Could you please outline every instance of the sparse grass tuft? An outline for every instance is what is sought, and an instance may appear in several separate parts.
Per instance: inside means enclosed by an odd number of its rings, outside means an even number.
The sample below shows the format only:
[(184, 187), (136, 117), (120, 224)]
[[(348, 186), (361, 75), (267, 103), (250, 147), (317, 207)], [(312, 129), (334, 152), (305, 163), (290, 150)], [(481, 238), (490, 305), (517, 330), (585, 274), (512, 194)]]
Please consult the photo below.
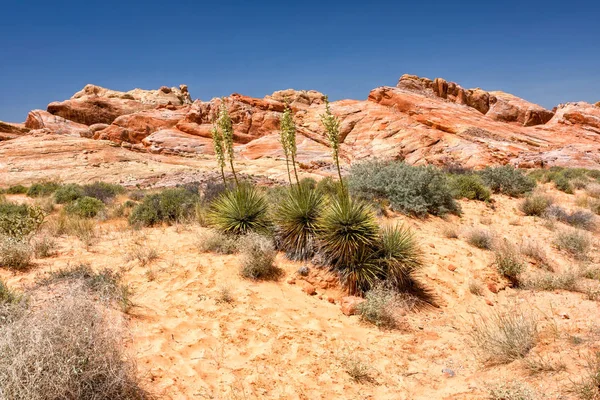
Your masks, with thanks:
[(597, 352), (592, 355), (588, 356), (586, 366), (585, 373), (582, 379), (578, 382), (574, 383), (570, 391), (583, 400), (596, 400), (600, 398), (600, 352)]
[(467, 238), (467, 242), (471, 245), (480, 249), (491, 250), (493, 246), (494, 242), (494, 237), (490, 231), (479, 229), (473, 229), (468, 233)]
[(218, 289), (218, 295), (216, 300), (217, 304), (225, 303), (227, 304), (231, 304), (235, 302), (235, 298), (233, 296), (229, 287), (224, 286)]
[(543, 373), (558, 372), (566, 370), (566, 364), (561, 360), (553, 360), (552, 358), (546, 357), (546, 358), (540, 355), (527, 357), (523, 360), (524, 366), (528, 371), (531, 375), (535, 375)]
[(584, 260), (588, 258), (592, 243), (589, 235), (580, 231), (575, 230), (571, 231), (562, 231), (557, 233), (554, 243), (559, 250), (563, 250), (570, 254), (574, 258), (578, 260)]
[(372, 383), (376, 381), (373, 375), (374, 370), (370, 365), (357, 356), (351, 357), (345, 357), (342, 361), (342, 366), (345, 372), (351, 377), (354, 382), (361, 383)]
[(553, 269), (552, 263), (549, 259), (544, 249), (538, 242), (532, 241), (527, 241), (522, 244), (520, 250), (523, 255), (528, 257), (535, 261), (541, 268), (552, 271)]
[(488, 315), (478, 314), (474, 319), (470, 335), (476, 350), (476, 354), (480, 360), (489, 365), (505, 364), (524, 357), (536, 345), (538, 338), (538, 322), (536, 316), (515, 307), (509, 310), (493, 311)]
[(446, 224), (442, 229), (442, 233), (445, 238), (450, 239), (455, 239), (459, 238), (459, 231), (457, 227), (453, 225), (449, 224)]
[(469, 283), (469, 290), (473, 295), (480, 296), (483, 294), (484, 290), (482, 285), (478, 282), (474, 280), (470, 280)]
[(531, 388), (522, 383), (514, 382), (503, 383), (492, 385), (488, 388), (488, 395), (490, 400), (536, 400), (537, 398)]
[(504, 241), (495, 251), (495, 266), (500, 274), (509, 280), (515, 287), (519, 285), (521, 275), (524, 271), (526, 267), (522, 260), (522, 256), (516, 247), (507, 241)]
[(373, 324), (382, 329), (401, 329), (404, 325), (402, 320), (401, 311), (412, 307), (409, 302), (408, 298), (403, 297), (396, 291), (381, 284), (375, 287), (366, 293), (365, 301), (360, 304), (357, 310), (360, 315), (362, 320)]
[(31, 259), (33, 255), (33, 249), (26, 240), (7, 236), (0, 236), (0, 267), (2, 267), (17, 271), (22, 271), (28, 269), (31, 265)]
[(570, 271), (559, 274), (547, 273), (530, 277), (523, 283), (523, 286), (528, 289), (548, 291), (560, 290), (573, 291), (577, 291), (577, 275)]
[(34, 253), (37, 258), (46, 258), (50, 257), (54, 255), (56, 251), (57, 244), (56, 240), (48, 236), (44, 235), (40, 237), (33, 240), (32, 245)]

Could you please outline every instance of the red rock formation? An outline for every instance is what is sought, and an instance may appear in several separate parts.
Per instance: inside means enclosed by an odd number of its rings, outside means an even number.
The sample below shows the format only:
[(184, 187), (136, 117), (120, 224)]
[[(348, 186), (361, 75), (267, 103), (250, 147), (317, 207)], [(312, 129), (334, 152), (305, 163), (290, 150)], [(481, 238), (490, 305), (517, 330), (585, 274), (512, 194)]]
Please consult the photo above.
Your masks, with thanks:
[(42, 110), (34, 110), (29, 113), (25, 122), (25, 127), (33, 130), (46, 128), (56, 134), (74, 136), (81, 136), (85, 137), (90, 135), (89, 127), (83, 124), (80, 124)]

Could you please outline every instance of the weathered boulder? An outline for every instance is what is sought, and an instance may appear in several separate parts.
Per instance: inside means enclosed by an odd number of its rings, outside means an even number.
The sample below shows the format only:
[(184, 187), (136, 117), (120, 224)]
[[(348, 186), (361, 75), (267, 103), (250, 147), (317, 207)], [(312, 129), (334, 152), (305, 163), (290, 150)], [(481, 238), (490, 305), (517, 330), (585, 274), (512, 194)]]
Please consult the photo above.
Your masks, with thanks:
[(25, 127), (31, 130), (46, 128), (56, 134), (74, 136), (90, 137), (91, 133), (88, 126), (80, 124), (42, 110), (34, 110), (29, 113), (25, 122)]
[(497, 99), (491, 107), (489, 111), (486, 115), (495, 120), (506, 122), (516, 122), (524, 126), (532, 126), (545, 124), (554, 116), (553, 112), (545, 109), (538, 105), (534, 104), (510, 94), (498, 91), (489, 93)]

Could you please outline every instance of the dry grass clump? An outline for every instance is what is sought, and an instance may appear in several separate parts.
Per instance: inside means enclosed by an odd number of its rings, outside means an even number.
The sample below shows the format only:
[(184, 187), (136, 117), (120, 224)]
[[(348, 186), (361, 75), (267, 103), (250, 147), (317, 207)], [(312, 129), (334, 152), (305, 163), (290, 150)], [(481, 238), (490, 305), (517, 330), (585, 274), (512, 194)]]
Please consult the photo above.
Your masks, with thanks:
[(484, 290), (482, 285), (478, 282), (474, 280), (470, 280), (468, 285), (470, 293), (471, 293), (477, 296), (481, 296), (482, 295)]
[(36, 258), (47, 258), (53, 256), (56, 252), (57, 242), (51, 237), (44, 235), (40, 237), (33, 240), (32, 245), (33, 250)]
[(95, 273), (89, 264), (81, 264), (73, 267), (69, 267), (50, 272), (38, 279), (38, 286), (50, 285), (64, 283), (80, 283), (82, 287), (94, 293), (101, 299), (107, 302), (114, 302), (119, 305), (124, 312), (127, 312), (133, 305), (130, 298), (131, 294), (131, 290), (129, 286), (120, 282), (121, 278), (119, 274), (105, 268)]
[(600, 199), (600, 183), (591, 183), (586, 186), (586, 192), (588, 196), (598, 199)]
[(239, 249), (241, 253), (241, 273), (243, 277), (256, 280), (277, 280), (282, 274), (282, 270), (274, 264), (276, 253), (273, 243), (270, 239), (261, 235), (254, 233), (251, 233), (239, 239)]
[(533, 400), (537, 399), (537, 397), (530, 387), (524, 384), (514, 381), (515, 382), (501, 383), (493, 385), (488, 387), (488, 395), (490, 400)]
[(342, 366), (345, 372), (351, 377), (354, 382), (359, 383), (375, 383), (374, 373), (374, 369), (366, 362), (357, 356), (353, 356), (351, 357), (344, 357), (342, 360)]
[(33, 255), (33, 250), (29, 243), (25, 240), (13, 237), (5, 236), (0, 235), (0, 267), (8, 268), (12, 270), (21, 271), (28, 269), (31, 265), (31, 259)]
[(522, 284), (525, 288), (529, 289), (547, 291), (561, 290), (572, 291), (577, 291), (577, 285), (578, 275), (571, 271), (570, 271), (559, 274), (547, 273), (531, 277), (530, 277)]
[(61, 212), (57, 217), (48, 221), (46, 225), (46, 228), (51, 235), (56, 237), (64, 235), (75, 236), (87, 247), (92, 245), (97, 236), (96, 229), (97, 222), (93, 220), (65, 214)]
[(397, 291), (380, 284), (375, 287), (366, 293), (365, 300), (359, 305), (357, 310), (361, 317), (361, 320), (371, 323), (382, 329), (402, 329), (405, 325), (401, 314), (403, 310), (411, 309), (415, 307), (415, 301), (409, 297), (400, 295)]
[(584, 260), (588, 258), (592, 243), (589, 235), (580, 231), (575, 230), (571, 231), (562, 231), (557, 233), (554, 243), (559, 250), (563, 250), (570, 254), (574, 258), (578, 260)]
[(553, 266), (546, 253), (543, 247), (538, 242), (532, 241), (527, 241), (522, 244), (520, 250), (523, 255), (528, 257), (533, 260), (542, 268), (551, 271), (553, 270)]
[(583, 400), (596, 400), (600, 398), (600, 352), (596, 352), (595, 354), (588, 356), (587, 360), (585, 373), (583, 377), (580, 381), (573, 384), (571, 391), (578, 397)]
[(559, 206), (553, 205), (547, 209), (544, 215), (547, 218), (557, 220), (574, 227), (592, 231), (596, 229), (596, 217), (592, 212), (579, 210), (569, 213)]
[(223, 304), (221, 303), (231, 304), (235, 302), (235, 299), (229, 287), (224, 286), (220, 288), (219, 287), (218, 294), (216, 301), (217, 304)]
[(445, 238), (452, 239), (457, 239), (459, 236), (459, 231), (457, 227), (453, 225), (447, 224), (442, 229), (442, 233)]
[(488, 315), (479, 314), (475, 317), (470, 334), (478, 358), (488, 365), (495, 365), (508, 363), (526, 356), (529, 351), (536, 345), (538, 338), (538, 321), (535, 315), (513, 306), (510, 310), (493, 311)]
[(200, 233), (197, 245), (198, 250), (203, 253), (206, 252), (212, 252), (220, 254), (234, 254), (237, 250), (238, 242), (238, 238), (232, 235), (228, 235), (212, 229)]
[(480, 229), (472, 229), (467, 235), (467, 242), (471, 245), (480, 249), (491, 250), (493, 246), (494, 241), (494, 237), (492, 233), (486, 230)]
[(148, 394), (140, 387), (134, 364), (125, 356), (121, 338), (123, 332), (116, 318), (96, 304), (85, 295), (76, 291), (65, 297), (54, 299), (40, 309), (32, 310), (13, 322), (0, 327), (0, 392), (5, 399), (45, 400), (50, 399), (137, 400), (150, 398)]
[(561, 360), (555, 360), (548, 357), (544, 357), (540, 355), (535, 355), (537, 356), (528, 357), (523, 360), (524, 366), (528, 371), (530, 375), (535, 375), (543, 373), (558, 372), (566, 370), (566, 364)]
[(507, 241), (504, 241), (495, 251), (495, 259), (494, 263), (499, 273), (508, 279), (515, 286), (519, 285), (521, 275), (524, 271), (526, 267), (522, 260), (522, 255), (516, 247)]
[(159, 258), (159, 254), (155, 248), (149, 246), (147, 243), (135, 240), (126, 256), (127, 261), (133, 260), (137, 260), (141, 266), (145, 266), (151, 263), (155, 260)]

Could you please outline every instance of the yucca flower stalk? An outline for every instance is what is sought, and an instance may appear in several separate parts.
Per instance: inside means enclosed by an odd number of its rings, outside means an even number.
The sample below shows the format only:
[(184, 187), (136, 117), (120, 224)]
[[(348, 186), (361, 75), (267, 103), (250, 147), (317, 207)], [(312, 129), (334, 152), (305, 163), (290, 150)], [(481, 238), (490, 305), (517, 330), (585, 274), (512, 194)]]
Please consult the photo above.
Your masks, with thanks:
[(229, 162), (234, 178), (236, 185), (239, 184), (236, 172), (234, 166), (233, 129), (233, 124), (228, 112), (227, 107), (225, 103), (225, 98), (222, 98), (217, 125), (222, 137), (223, 148)]
[(219, 166), (222, 178), (224, 184), (226, 184), (226, 180), (224, 172), (225, 164), (225, 157), (223, 143), (223, 137), (216, 123), (213, 123), (213, 127), (211, 130), (211, 134), (213, 142), (213, 145), (218, 166)]
[(299, 181), (295, 160), (297, 152), (296, 139), (296, 127), (293, 118), (292, 111), (287, 103), (280, 122), (280, 139), (286, 160), (286, 164), (288, 173), (288, 176), (291, 186), (292, 182), (289, 165), (290, 159), (293, 166), (294, 174), (297, 185)]
[(341, 171), (339, 160), (340, 122), (336, 116), (332, 114), (329, 101), (327, 96), (325, 96), (325, 105), (326, 109), (325, 113), (320, 116), (323, 125), (325, 129), (325, 134), (330, 144), (332, 151), (332, 155), (337, 168), (340, 186), (343, 193), (345, 191)]

